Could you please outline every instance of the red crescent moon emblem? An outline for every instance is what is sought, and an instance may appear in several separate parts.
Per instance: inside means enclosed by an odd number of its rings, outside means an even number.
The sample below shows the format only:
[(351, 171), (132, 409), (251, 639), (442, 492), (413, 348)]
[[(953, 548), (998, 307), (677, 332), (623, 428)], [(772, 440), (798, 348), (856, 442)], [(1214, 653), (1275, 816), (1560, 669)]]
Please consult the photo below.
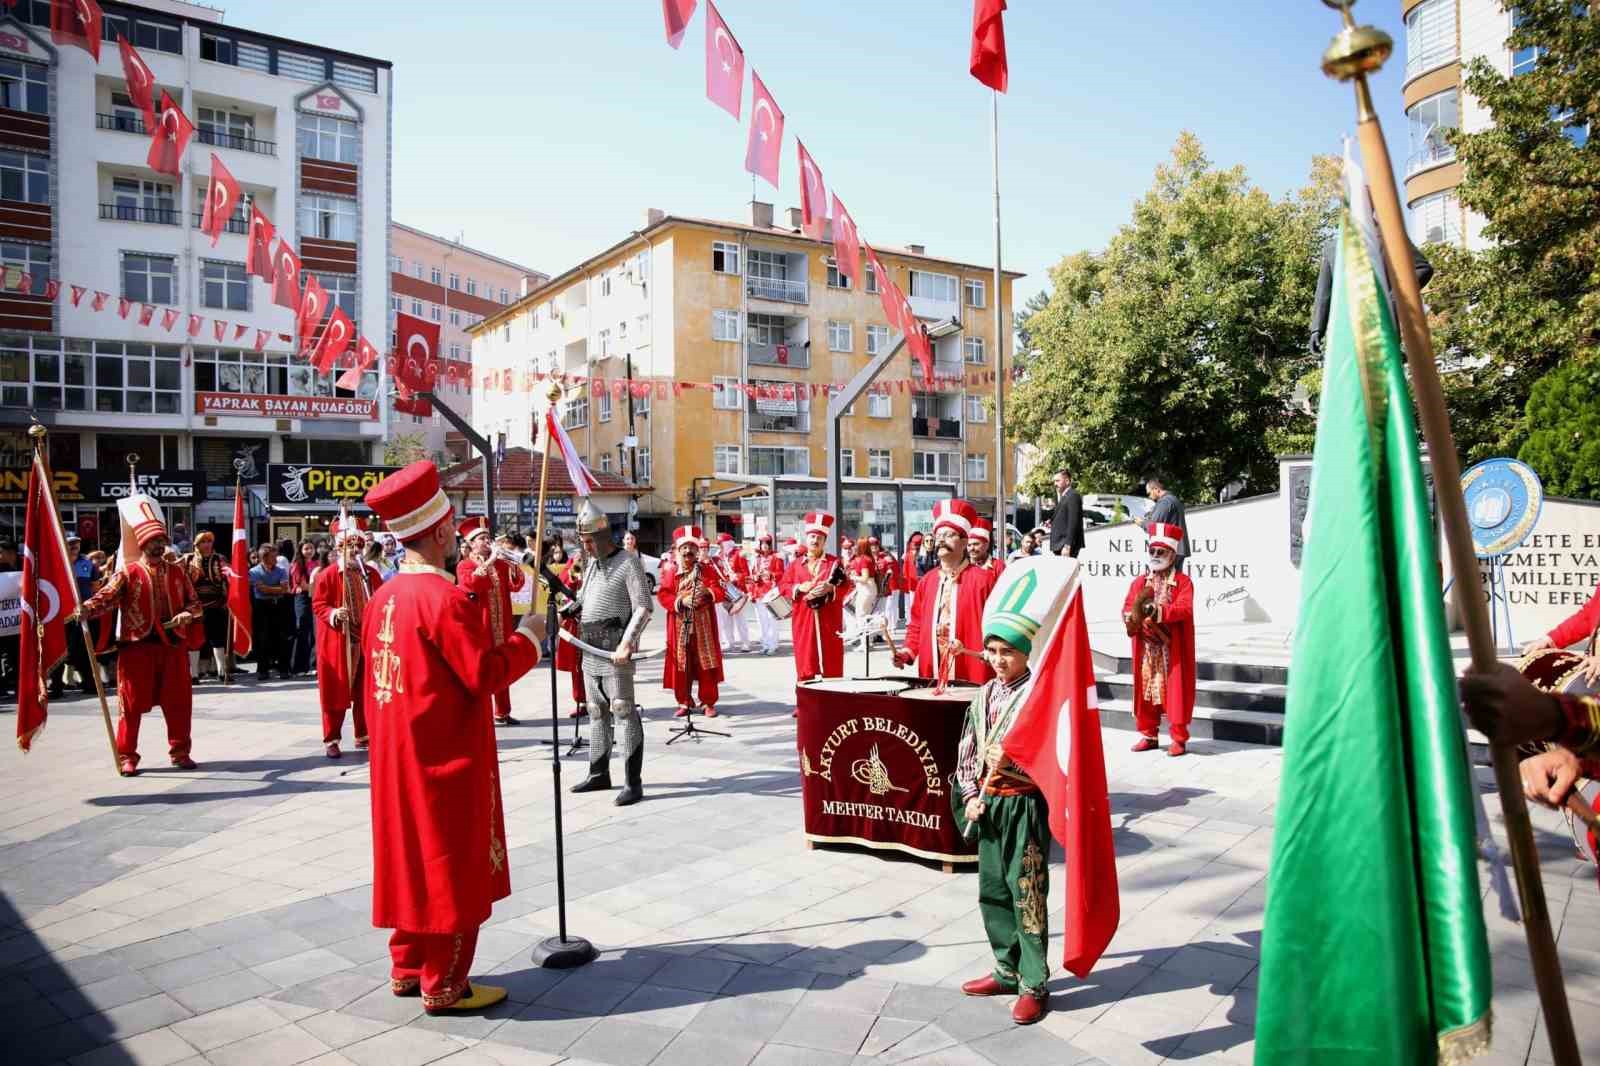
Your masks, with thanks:
[(91, 13), (86, 0), (75, 0), (74, 6), (76, 16), (82, 27), (86, 31), (91, 27)]
[(170, 108), (162, 112), (161, 125), (166, 136), (173, 141), (177, 140), (178, 129), (177, 112)]
[(215, 210), (221, 211), (225, 205), (227, 200), (227, 191), (224, 185), (217, 181), (214, 186), (215, 190)]

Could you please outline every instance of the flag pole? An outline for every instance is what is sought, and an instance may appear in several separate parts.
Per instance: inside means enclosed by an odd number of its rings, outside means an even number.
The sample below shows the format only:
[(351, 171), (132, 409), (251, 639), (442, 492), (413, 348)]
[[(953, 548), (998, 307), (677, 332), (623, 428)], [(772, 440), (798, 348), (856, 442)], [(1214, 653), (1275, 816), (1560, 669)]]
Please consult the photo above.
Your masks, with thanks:
[[(1468, 638), (1474, 671), (1494, 670), (1499, 662), (1480, 585), (1469, 579), (1479, 571), (1462, 493), (1459, 461), (1438, 376), (1437, 365), (1408, 241), (1392, 166), (1366, 75), (1381, 68), (1392, 52), (1392, 38), (1374, 27), (1357, 27), (1349, 10), (1355, 0), (1322, 0), (1341, 12), (1345, 26), (1324, 55), (1322, 69), (1330, 77), (1354, 83), (1358, 114), (1358, 137), (1396, 305), (1406, 358), (1422, 428), (1433, 469), (1433, 484), (1455, 581), (1454, 599)], [(1530, 957), (1553, 1058), (1557, 1066), (1576, 1066), (1580, 1059), (1545, 896), (1515, 748), (1495, 743), (1491, 750), (1506, 832), (1517, 878)]]
[(995, 527), (1003, 558), (1008, 548), (1007, 504), (1003, 404), (1003, 394), (1006, 345), (1002, 311), (1003, 275), (1001, 263), (1001, 206), (998, 135), (998, 106), (999, 92), (991, 88), (991, 124), (993, 192), (994, 254), (993, 289), (994, 326), (996, 345), (994, 393), (994, 452), (996, 507)]
[[(225, 608), (227, 612), (227, 629), (225, 640), (224, 676), (222, 682), (225, 686), (232, 684), (235, 664), (234, 659), (234, 638), (235, 620), (232, 613), (232, 577), (225, 586)], [(242, 473), (236, 470), (236, 491), (235, 500), (238, 501), (242, 492)], [(232, 560), (232, 541), (230, 532), (230, 552), (227, 566), (231, 574)]]

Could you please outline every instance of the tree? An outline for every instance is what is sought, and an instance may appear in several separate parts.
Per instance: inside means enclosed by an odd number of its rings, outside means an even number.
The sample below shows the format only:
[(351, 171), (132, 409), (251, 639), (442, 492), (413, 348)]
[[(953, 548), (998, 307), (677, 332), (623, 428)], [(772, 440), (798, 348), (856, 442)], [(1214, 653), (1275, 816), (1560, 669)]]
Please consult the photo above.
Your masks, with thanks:
[(438, 463), (438, 456), (428, 451), (423, 434), (419, 433), (394, 435), (385, 442), (383, 461), (384, 465), (393, 466), (403, 466), (422, 459), (428, 459)]
[(1588, 133), (1600, 128), (1600, 16), (1594, 8), (1566, 0), (1519, 0), (1515, 25), (1507, 41), (1521, 73), (1503, 76), (1481, 58), (1469, 64), (1464, 88), (1492, 115), (1493, 124), (1479, 133), (1450, 132), (1463, 168), (1460, 201), (1484, 218), (1488, 248), (1478, 252), (1439, 245), (1427, 249), (1438, 273), (1426, 293), (1458, 437), (1470, 460), (1516, 452), (1531, 430), (1529, 401), (1536, 382), (1568, 361), (1594, 352), (1600, 333), (1600, 145)]
[(1045, 310), (1049, 304), (1049, 291), (1042, 290), (1035, 293), (1025, 301), (1023, 309), (1014, 312), (1013, 319), (1016, 338), (1013, 360), (1014, 366), (1024, 368), (1030, 363), (1035, 350), (1036, 341), (1028, 324), (1033, 316)]
[(1600, 498), (1600, 360), (1588, 359), (1568, 363), (1547, 374), (1534, 385), (1526, 410), (1529, 434), (1517, 457), (1538, 471), (1548, 493), (1585, 498)]
[(1046, 453), (1022, 491), (1045, 492), (1049, 472), (1065, 464), (1084, 488), (1122, 492), (1146, 475), (1158, 472), (1179, 495), (1212, 500), (1217, 489), (1240, 475), (1256, 486), (1276, 483), (1271, 436), (1310, 423), (1288, 403), (1296, 381), (1316, 366), (1305, 344), (1321, 246), (1334, 218), (1337, 171), (1330, 160), (1317, 160), (1311, 185), (1279, 201), (1250, 184), (1242, 167), (1220, 170), (1211, 164), (1197, 138), (1185, 131), (1155, 176), (1154, 184), (1104, 250), (1067, 255), (1051, 271), (1048, 304), (1026, 319), (1038, 355), (1014, 394), (1011, 427), (1017, 438), (1035, 443)]

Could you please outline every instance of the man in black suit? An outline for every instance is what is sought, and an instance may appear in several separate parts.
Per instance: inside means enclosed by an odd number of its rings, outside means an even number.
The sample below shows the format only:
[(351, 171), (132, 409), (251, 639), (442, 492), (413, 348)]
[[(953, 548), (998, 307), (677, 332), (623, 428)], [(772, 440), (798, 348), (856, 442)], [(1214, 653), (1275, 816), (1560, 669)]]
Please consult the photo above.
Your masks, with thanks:
[(1050, 541), (1050, 552), (1054, 554), (1077, 557), (1084, 547), (1083, 511), (1081, 495), (1073, 488), (1070, 473), (1065, 469), (1059, 469), (1052, 478), (1059, 498), (1051, 520)]
[(1183, 537), (1173, 565), (1174, 571), (1180, 571), (1191, 550), (1182, 500), (1165, 488), (1158, 477), (1148, 477), (1145, 483), (1146, 494), (1154, 503), (1145, 517), (1145, 523), (1163, 523), (1177, 526), (1183, 530)]

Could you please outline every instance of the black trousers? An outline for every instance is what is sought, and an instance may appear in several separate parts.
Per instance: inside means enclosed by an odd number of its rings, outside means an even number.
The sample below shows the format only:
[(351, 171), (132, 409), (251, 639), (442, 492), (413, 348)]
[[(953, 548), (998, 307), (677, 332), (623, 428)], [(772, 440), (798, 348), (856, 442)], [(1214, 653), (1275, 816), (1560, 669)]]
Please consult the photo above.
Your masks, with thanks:
[(287, 675), (290, 669), (291, 640), (293, 627), (292, 603), (287, 596), (271, 599), (254, 599), (252, 639), (258, 677), (265, 678), (271, 670)]
[(292, 642), (290, 657), (290, 670), (296, 674), (303, 674), (311, 671), (315, 662), (315, 619), (310, 593), (298, 593), (293, 596), (293, 619)]

